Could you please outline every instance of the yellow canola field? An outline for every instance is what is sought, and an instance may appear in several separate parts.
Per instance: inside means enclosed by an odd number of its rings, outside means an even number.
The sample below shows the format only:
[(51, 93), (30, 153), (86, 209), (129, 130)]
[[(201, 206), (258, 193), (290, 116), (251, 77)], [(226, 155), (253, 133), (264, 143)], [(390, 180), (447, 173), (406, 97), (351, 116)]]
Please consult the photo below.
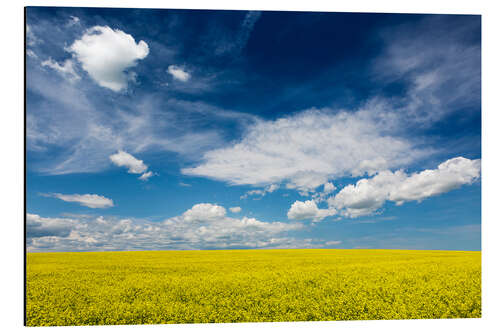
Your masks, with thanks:
[(28, 326), (135, 324), (235, 322), (290, 321), (309, 321), (481, 317), (481, 252), (381, 250), (343, 250), (313, 249), (309, 250), (228, 250), (206, 251), (164, 251), (73, 253), (27, 253), (27, 294), (26, 313)]

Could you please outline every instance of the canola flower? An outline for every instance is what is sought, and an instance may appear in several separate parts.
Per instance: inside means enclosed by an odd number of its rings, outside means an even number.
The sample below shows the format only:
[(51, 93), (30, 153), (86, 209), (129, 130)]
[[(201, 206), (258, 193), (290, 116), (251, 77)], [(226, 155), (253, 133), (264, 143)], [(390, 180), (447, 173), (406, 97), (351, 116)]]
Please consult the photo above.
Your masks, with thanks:
[(362, 320), (391, 319), (458, 318), (481, 318), (481, 252), (452, 251), (357, 250), (312, 249), (308, 250), (242, 250), (186, 251), (97, 252), (91, 253), (27, 253), (27, 300), (26, 304), (27, 326), (33, 326), (189, 323), (216, 323), (239, 322)]

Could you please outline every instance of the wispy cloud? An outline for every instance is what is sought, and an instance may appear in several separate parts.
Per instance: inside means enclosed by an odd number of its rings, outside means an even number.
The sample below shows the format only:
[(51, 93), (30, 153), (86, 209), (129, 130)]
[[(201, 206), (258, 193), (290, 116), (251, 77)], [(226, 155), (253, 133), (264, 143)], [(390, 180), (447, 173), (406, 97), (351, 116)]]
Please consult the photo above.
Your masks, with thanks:
[[(27, 146), (30, 153), (54, 152), (50, 159), (37, 159), (29, 165), (30, 169), (49, 174), (60, 174), (98, 172), (109, 168), (110, 164), (109, 156), (119, 150), (124, 150), (131, 154), (138, 154), (145, 151), (168, 152), (177, 152), (182, 159), (195, 160), (207, 149), (221, 146), (224, 137), (231, 135), (230, 130), (238, 129), (255, 120), (256, 116), (223, 109), (200, 101), (193, 102), (159, 94), (149, 91), (135, 94), (133, 99), (124, 94), (110, 102), (108, 91), (101, 89), (85, 78), (79, 68), (76, 54), (71, 50), (75, 57), (60, 62), (50, 61), (40, 67), (40, 62), (31, 60), (27, 63), (29, 74), (27, 81), (28, 98), (27, 131)], [(132, 42), (133, 37), (123, 32), (104, 28), (89, 35), (90, 41), (79, 35), (71, 46), (80, 45), (82, 52), (90, 51), (87, 61), (95, 55), (92, 50), (102, 44), (102, 38), (111, 38), (115, 42), (122, 40), (125, 46), (140, 48), (141, 43)], [(39, 48), (32, 50), (42, 59), (60, 58), (64, 53), (62, 40), (70, 39), (73, 35), (72, 29), (59, 29), (54, 30), (57, 38), (51, 46), (54, 51), (47, 55), (46, 49)], [(66, 80), (62, 80), (47, 69), (48, 65), (62, 75), (71, 78), (69, 62), (77, 74), (82, 76), (77, 85), (68, 85)], [(47, 21), (39, 21), (37, 29), (47, 33), (51, 22)], [(121, 75), (115, 71), (118, 67), (105, 69), (114, 72), (107, 78), (113, 80)], [(153, 43), (158, 50), (166, 48), (158, 43)], [(119, 52), (113, 49), (110, 55), (113, 59)], [(100, 58), (95, 68), (99, 69), (104, 58)], [(30, 96), (38, 96), (45, 102), (41, 103)], [(127, 74), (134, 67), (130, 67), (126, 70)], [(229, 123), (234, 128), (230, 129), (226, 127)]]
[(339, 245), (343, 242), (339, 240), (334, 240), (336, 241), (327, 241), (325, 242), (325, 246), (330, 247)]
[(68, 202), (74, 202), (86, 207), (93, 208), (108, 208), (114, 206), (113, 200), (100, 195), (94, 194), (69, 194), (52, 193), (48, 194), (42, 194), (43, 196), (52, 197)]
[(30, 49), (27, 49), (26, 52), (27, 56), (31, 57), (35, 59), (39, 58), (38, 57), (34, 51)]
[(149, 171), (144, 173), (138, 178), (141, 180), (146, 181), (151, 177), (154, 175), (152, 171)]
[(48, 67), (54, 70), (64, 77), (68, 79), (71, 82), (77, 81), (81, 79), (81, 77), (77, 74), (73, 61), (70, 59), (65, 60), (63, 64), (62, 65), (49, 58), (49, 59), (42, 62), (41, 65), (44, 66)]
[(41, 41), (35, 34), (32, 27), (31, 26), (27, 24), (26, 27), (26, 44), (29, 46), (33, 46), (36, 44), (41, 43)]
[(383, 119), (377, 119), (378, 110), (361, 110), (354, 113), (341, 112), (325, 109), (323, 110), (309, 110), (273, 121), (260, 121), (250, 126), (241, 140), (227, 147), (210, 151), (204, 154), (202, 163), (196, 166), (182, 169), (183, 174), (207, 177), (239, 185), (267, 186), (271, 184), (285, 182), (287, 187), (304, 192), (313, 191), (319, 186), (326, 183), (331, 179), (347, 176), (371, 175), (379, 171), (408, 164), (430, 152), (414, 147), (413, 143), (403, 137), (391, 136)]
[(352, 221), (348, 222), (350, 223), (355, 224), (373, 224), (382, 222), (387, 221), (393, 221), (399, 219), (395, 216), (379, 216), (375, 218), (365, 219), (359, 219)]
[(469, 42), (470, 33), (476, 33), (481, 30), (480, 19), (460, 18), (436, 15), (423, 18), (418, 23), (404, 24), (395, 29), (386, 29), (379, 33), (381, 40), (385, 45), (383, 52), (375, 61), (374, 74), (384, 84), (396, 82), (409, 82), (408, 90), (402, 101), (401, 116), (405, 117), (405, 121), (415, 126), (429, 126), (452, 112), (469, 108), (476, 108), (480, 106), (481, 86), (481, 44)]
[(255, 190), (251, 190), (247, 191), (244, 195), (240, 196), (240, 199), (245, 199), (250, 196), (255, 196), (262, 197), (269, 193), (271, 193), (275, 191), (279, 188), (279, 185), (275, 184), (272, 184), (268, 186), (261, 190), (257, 189)]
[[(176, 152), (185, 158), (194, 158), (207, 148), (220, 146), (222, 141), (221, 134), (205, 126), (207, 122), (221, 119), (238, 124), (243, 124), (252, 121), (253, 117), (237, 117), (236, 113), (219, 109), (200, 102), (187, 102), (174, 99), (164, 100), (149, 94), (131, 100), (118, 100), (110, 106), (106, 97), (89, 90), (85, 82), (81, 81), (78, 86), (70, 85), (56, 76), (31, 66), (27, 84), (28, 92), (37, 94), (50, 103), (35, 103), (33, 99), (28, 99), (27, 130), (27, 145), (30, 152), (57, 150), (58, 154), (52, 158), (30, 165), (31, 169), (50, 174), (65, 174), (79, 172), (98, 172), (110, 167), (109, 156), (120, 150), (135, 154), (148, 150)], [(35, 108), (37, 112), (29, 112)]]
[(246, 45), (250, 37), (255, 25), (263, 13), (256, 11), (247, 12), (241, 23), (239, 29), (235, 33), (231, 33), (227, 32), (223, 34), (219, 33), (217, 34), (211, 33), (210, 38), (215, 44), (214, 51), (216, 55), (226, 55), (231, 54), (233, 57), (238, 55)]
[(235, 43), (235, 48), (239, 51), (246, 45), (253, 29), (255, 25), (260, 18), (263, 13), (256, 11), (249, 11), (246, 15), (243, 21)]

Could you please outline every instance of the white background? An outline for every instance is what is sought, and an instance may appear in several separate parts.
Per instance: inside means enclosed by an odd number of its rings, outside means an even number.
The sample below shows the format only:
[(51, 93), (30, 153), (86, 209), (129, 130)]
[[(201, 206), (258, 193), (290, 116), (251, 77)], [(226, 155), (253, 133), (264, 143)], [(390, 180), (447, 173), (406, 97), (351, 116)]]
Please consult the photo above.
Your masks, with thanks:
[[(0, 45), (1, 65), (0, 126), (0, 180), (0, 227), (1, 260), (0, 326), (7, 332), (26, 330), (37, 331), (77, 331), (134, 332), (167, 330), (171, 332), (223, 332), (282, 331), (300, 332), (307, 330), (322, 332), (416, 332), (426, 331), (483, 332), (497, 331), (500, 326), (499, 284), (500, 280), (499, 240), (500, 234), (498, 208), (500, 204), (500, 197), (497, 189), (500, 184), (498, 174), (499, 170), (498, 157), (500, 138), (499, 96), (500, 90), (497, 80), (500, 76), (499, 65), (500, 21), (499, 6), (495, 1), (477, 0), (462, 1), (454, 0), (416, 0), (412, 1), (390, 0), (306, 1), (284, 0), (224, 1), (220, 0), (198, 1), (184, 0), (156, 1), (150, 0), (24, 1), (3, 1), (0, 10), (2, 30)], [(482, 14), (482, 62), (483, 111), (482, 147), (482, 193), (483, 315), (482, 319), (375, 321), (292, 323), (221, 324), (197, 325), (111, 326), (88, 327), (23, 328), (23, 319), (23, 140), (24, 136), (23, 111), (23, 50), (23, 7), (28, 5), (55, 6), (173, 8), (279, 10), (426, 13)]]

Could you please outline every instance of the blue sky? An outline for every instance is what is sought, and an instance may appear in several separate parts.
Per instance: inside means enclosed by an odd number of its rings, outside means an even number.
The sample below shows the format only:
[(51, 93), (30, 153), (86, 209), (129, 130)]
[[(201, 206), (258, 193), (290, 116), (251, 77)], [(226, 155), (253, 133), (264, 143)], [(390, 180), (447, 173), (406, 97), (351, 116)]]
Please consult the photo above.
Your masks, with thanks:
[(289, 248), (375, 248), (481, 250), (481, 20), (479, 16), (169, 10), (58, 8), (28, 7), (27, 12), (27, 251), (85, 251), (159, 249)]

